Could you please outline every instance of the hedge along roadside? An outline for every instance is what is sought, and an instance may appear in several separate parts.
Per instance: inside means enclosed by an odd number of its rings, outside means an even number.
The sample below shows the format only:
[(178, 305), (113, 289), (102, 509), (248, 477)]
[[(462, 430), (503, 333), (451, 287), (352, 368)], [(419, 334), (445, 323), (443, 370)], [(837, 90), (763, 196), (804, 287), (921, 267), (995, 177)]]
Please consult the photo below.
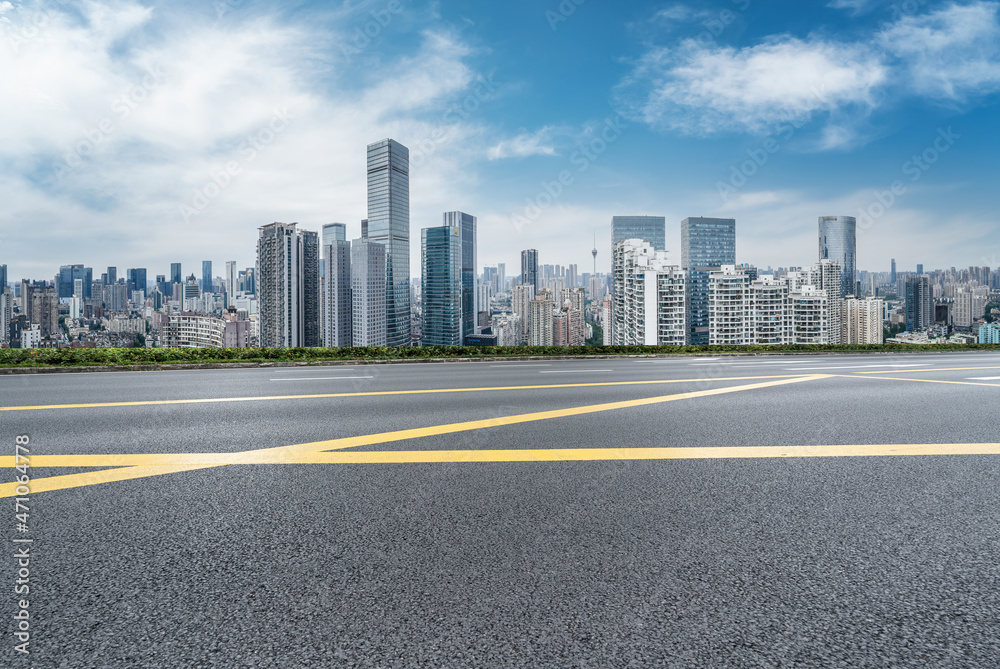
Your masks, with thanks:
[(307, 348), (161, 348), (139, 349), (0, 349), (0, 367), (33, 367), (120, 366), (180, 363), (271, 362), (373, 361), (384, 360), (515, 357), (674, 355), (785, 353), (821, 353), (828, 352), (851, 353), (880, 352), (1000, 350), (1000, 345), (974, 344), (959, 345), (955, 344), (929, 345), (900, 344), (896, 345), (837, 345), (827, 346), (805, 345), (770, 346), (756, 345), (721, 347), (699, 346), (649, 346), (497, 347)]

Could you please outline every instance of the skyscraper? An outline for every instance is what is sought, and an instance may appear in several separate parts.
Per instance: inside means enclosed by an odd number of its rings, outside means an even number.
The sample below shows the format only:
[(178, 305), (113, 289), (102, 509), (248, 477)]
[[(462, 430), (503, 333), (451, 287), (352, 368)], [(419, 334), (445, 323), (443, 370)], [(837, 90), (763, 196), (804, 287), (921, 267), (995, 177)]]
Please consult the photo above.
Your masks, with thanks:
[(2, 294), (7, 287), (8, 276), (6, 264), (0, 264), (0, 294)]
[[(110, 267), (110, 265), (107, 269), (107, 285), (112, 285), (117, 283), (117, 267)], [(177, 274), (176, 272), (177, 279), (176, 283), (181, 283), (180, 264), (177, 264)]]
[(73, 296), (73, 290), (74, 280), (81, 279), (84, 285), (84, 298), (91, 298), (92, 268), (86, 268), (81, 264), (74, 265), (65, 265), (60, 267), (59, 274), (56, 278), (57, 292), (59, 298), (68, 298)]
[(207, 260), (202, 262), (202, 279), (201, 288), (203, 293), (213, 293), (213, 282), (212, 261)]
[(386, 284), (386, 247), (365, 239), (357, 239), (352, 242), (351, 255), (352, 338), (355, 347), (385, 346), (387, 337)]
[(847, 216), (824, 216), (819, 218), (818, 236), (819, 244), (819, 260), (829, 259), (839, 262), (841, 271), (840, 295), (827, 294), (830, 299), (838, 298), (842, 299), (856, 292), (855, 284), (856, 278), (856, 218)]
[(238, 274), (235, 261), (227, 261), (225, 266), (226, 270), (225, 280), (226, 286), (227, 304), (233, 304), (238, 290)]
[(534, 249), (522, 250), (521, 257), (521, 285), (531, 286), (536, 294), (540, 289), (540, 279), (538, 271), (538, 251)]
[(709, 278), (711, 272), (721, 270), (722, 266), (736, 264), (736, 250), (735, 219), (699, 218), (685, 218), (681, 224), (682, 261), (681, 268), (688, 272), (688, 312), (687, 325), (689, 332), (688, 343), (692, 345), (709, 345)]
[(464, 292), (462, 262), (463, 249), (461, 227), (447, 224), (441, 227), (426, 228), (421, 231), (422, 292), (423, 334), (422, 343), (426, 346), (458, 346), (463, 344), (464, 304)]
[(666, 251), (665, 234), (665, 217), (659, 216), (614, 216), (612, 220), (612, 249), (617, 243), (630, 239), (639, 239), (648, 243), (657, 251)]
[(319, 346), (321, 342), (319, 316), (318, 273), (318, 236), (315, 232), (299, 231), (296, 223), (286, 224), (277, 222), (259, 228), (256, 274), (259, 278), (259, 318), (261, 346)]
[(323, 251), (325, 270), (323, 285), (323, 337), (324, 347), (349, 347), (353, 345), (353, 331), (351, 293), (351, 244), (346, 239), (346, 225), (338, 223), (323, 225)]
[(477, 218), (463, 212), (455, 211), (444, 213), (444, 225), (458, 229), (461, 248), (460, 264), (461, 268), (461, 334), (460, 341), (463, 346), (466, 336), (478, 333), (477, 320), (480, 309), (476, 288), (477, 272)]
[[(171, 263), (170, 277), (171, 283), (176, 284), (182, 283), (182, 267), (181, 263)], [(108, 268), (109, 280), (110, 284), (115, 282), (112, 278), (112, 268)]]
[(891, 260), (890, 283), (894, 286), (897, 282), (897, 275), (896, 260), (894, 258)]
[(929, 278), (925, 276), (918, 275), (907, 278), (905, 289), (906, 330), (912, 332), (927, 329), (934, 322), (933, 300)]
[(386, 253), (386, 341), (388, 346), (409, 346), (411, 337), (410, 319), (409, 210), (409, 152), (406, 147), (392, 139), (386, 139), (367, 146), (367, 171), (368, 197), (367, 240), (384, 245)]
[(128, 280), (130, 293), (140, 291), (144, 293), (147, 291), (147, 268), (135, 268), (128, 270)]
[(917, 264), (916, 269), (917, 276), (918, 275), (923, 275), (924, 273), (924, 268), (923, 264)]

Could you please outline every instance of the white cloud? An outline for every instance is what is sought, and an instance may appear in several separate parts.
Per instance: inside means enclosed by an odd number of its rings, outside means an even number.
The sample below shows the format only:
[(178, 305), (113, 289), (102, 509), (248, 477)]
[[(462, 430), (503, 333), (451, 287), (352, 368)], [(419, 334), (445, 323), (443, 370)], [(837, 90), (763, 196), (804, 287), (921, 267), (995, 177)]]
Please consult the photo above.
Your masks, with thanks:
[[(739, 48), (686, 39), (673, 48), (651, 47), (617, 89), (620, 104), (629, 116), (658, 129), (699, 136), (729, 133), (769, 134), (788, 122), (798, 121), (796, 128), (810, 121), (813, 137), (801, 144), (815, 150), (852, 148), (866, 143), (872, 135), (865, 128), (872, 113), (884, 104), (915, 96), (953, 103), (1000, 91), (1000, 1), (981, 1), (951, 5), (927, 13), (901, 17), (866, 41), (847, 42), (812, 36), (804, 39), (787, 35), (773, 36), (756, 45)], [(835, 0), (829, 6), (862, 11), (871, 4), (863, 0)]]
[(550, 140), (551, 128), (545, 127), (534, 133), (523, 133), (511, 139), (501, 141), (489, 149), (487, 154), (490, 161), (508, 158), (520, 158), (538, 155), (544, 155), (551, 156), (557, 154)]
[(879, 35), (880, 45), (901, 60), (908, 79), (907, 84), (918, 94), (932, 97), (961, 101), (970, 96), (1000, 91), (1000, 2), (978, 2), (967, 5), (954, 4), (925, 15), (905, 17)]
[(649, 53), (626, 84), (625, 90), (635, 83), (651, 82), (651, 90), (633, 105), (633, 115), (654, 126), (691, 134), (709, 134), (734, 131), (755, 133), (772, 131), (782, 124), (818, 113), (827, 114), (852, 106), (867, 112), (874, 104), (874, 91), (886, 81), (886, 69), (872, 53), (855, 45), (790, 38), (777, 38), (763, 44), (741, 49), (729, 47), (703, 46), (693, 40), (684, 41), (677, 50), (659, 49)]
[[(486, 136), (475, 114), (466, 118), (445, 112), (474, 90), (476, 74), (468, 64), (470, 48), (449, 33), (428, 31), (407, 54), (382, 67), (347, 68), (330, 45), (329, 26), (281, 23), (271, 18), (233, 12), (215, 26), (209, 19), (170, 24), (137, 2), (91, 2), (81, 5), (84, 20), (54, 10), (42, 30), (16, 50), (0, 48), (0, 99), (18, 101), (0, 106), (0, 186), (7, 194), (0, 230), (9, 234), (1, 241), (5, 257), (26, 259), (10, 265), (11, 271), (44, 278), (59, 264), (71, 262), (148, 267), (151, 276), (164, 270), (170, 256), (189, 266), (203, 257), (252, 265), (257, 227), (273, 221), (298, 221), (309, 230), (335, 220), (348, 223), (350, 235), (360, 235), (359, 220), (365, 216), (365, 144), (390, 136), (413, 148), (422, 143), (433, 147), (411, 171), (414, 228), (439, 221), (441, 211), (458, 208), (475, 175), (468, 165), (482, 157)], [(185, 220), (180, 211), (209, 186), (208, 206)], [(291, 116), (279, 134), (268, 129), (276, 110)], [(247, 138), (262, 134), (268, 139), (251, 155)], [(217, 176), (235, 161), (240, 174), (225, 178)], [(229, 183), (216, 192), (213, 177)], [(346, 19), (344, 34), (354, 29)]]
[(7, 0), (3, 0), (0, 4), (0, 16), (10, 11), (14, 8), (13, 4)]
[(854, 15), (859, 15), (869, 10), (880, 2), (877, 0), (831, 0), (826, 6), (835, 9), (840, 9), (849, 10)]

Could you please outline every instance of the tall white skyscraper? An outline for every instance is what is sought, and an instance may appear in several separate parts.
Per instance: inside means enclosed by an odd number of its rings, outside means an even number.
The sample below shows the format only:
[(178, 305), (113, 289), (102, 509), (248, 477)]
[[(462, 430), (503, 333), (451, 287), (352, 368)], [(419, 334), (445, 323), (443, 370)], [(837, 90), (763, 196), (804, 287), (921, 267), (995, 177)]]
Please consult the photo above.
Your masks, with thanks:
[(238, 282), (238, 273), (235, 261), (226, 261), (225, 266), (226, 275), (225, 276), (226, 286), (227, 304), (231, 305), (235, 303), (236, 295), (239, 289)]
[(409, 346), (411, 342), (410, 263), (409, 152), (406, 147), (392, 139), (385, 139), (367, 146), (368, 214), (366, 228), (368, 241), (384, 245), (386, 258), (386, 338), (388, 346)]
[[(818, 234), (819, 238), (819, 260), (832, 260), (839, 263), (840, 271), (840, 285), (837, 295), (829, 294), (830, 299), (837, 298), (842, 299), (855, 294), (856, 266), (856, 218), (847, 216), (824, 216), (819, 218)], [(823, 286), (827, 291), (831, 291), (833, 287)]]
[(351, 244), (346, 239), (346, 228), (344, 224), (334, 223), (322, 227), (324, 274), (322, 296), (323, 342), (326, 347), (353, 347), (353, 323), (351, 289)]
[(351, 277), (352, 327), (353, 347), (387, 346), (386, 275), (387, 256), (385, 246), (365, 239), (357, 239), (352, 242), (351, 253)]

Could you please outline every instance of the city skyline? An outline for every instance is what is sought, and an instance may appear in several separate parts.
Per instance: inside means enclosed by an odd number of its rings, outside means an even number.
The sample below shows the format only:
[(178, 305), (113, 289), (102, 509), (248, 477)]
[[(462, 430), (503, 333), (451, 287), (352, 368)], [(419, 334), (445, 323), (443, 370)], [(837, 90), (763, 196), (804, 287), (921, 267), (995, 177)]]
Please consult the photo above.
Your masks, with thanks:
[[(49, 267), (86, 261), (94, 268), (123, 262), (153, 269), (178, 259), (196, 273), (204, 249), (229, 248), (238, 266), (252, 266), (253, 244), (237, 241), (274, 220), (294, 220), (313, 230), (333, 221), (347, 222), (352, 239), (366, 213), (362, 152), (369, 141), (390, 135), (412, 149), (412, 229), (435, 225), (442, 211), (467, 210), (478, 216), (482, 266), (511, 261), (522, 248), (548, 249), (551, 263), (586, 265), (597, 231), (600, 272), (610, 268), (609, 220), (620, 213), (665, 216), (668, 254), (679, 250), (679, 221), (690, 215), (740, 219), (740, 263), (808, 266), (814, 218), (827, 213), (858, 218), (860, 267), (880, 271), (895, 257), (900, 267), (995, 265), (997, 224), (987, 169), (1000, 141), (992, 130), (1000, 73), (998, 5), (989, 1), (939, 6), (917, 3), (903, 13), (879, 2), (806, 8), (783, 1), (761, 5), (726, 0), (695, 5), (636, 2), (627, 7), (579, 6), (569, 15), (528, 2), (510, 2), (502, 18), (473, 3), (327, 7), (306, 3), (292, 11), (275, 2), (205, 5), (124, 2), (50, 7), (42, 36), (19, 37), (32, 18), (19, 6), (0, 5), (8, 40), (21, 39), (0, 53), (1, 91), (22, 103), (4, 107), (1, 182), (11, 196), (0, 218), (0, 251), (13, 276), (41, 276)], [(699, 97), (686, 73), (694, 73), (719, 95)], [(724, 72), (739, 83), (740, 98), (726, 92)], [(592, 74), (581, 87), (568, 74), (584, 68)], [(410, 258), (420, 254), (415, 234), (410, 236)], [(40, 62), (61, 62), (66, 67), (43, 69)], [(518, 30), (517, 50), (505, 36)]]

